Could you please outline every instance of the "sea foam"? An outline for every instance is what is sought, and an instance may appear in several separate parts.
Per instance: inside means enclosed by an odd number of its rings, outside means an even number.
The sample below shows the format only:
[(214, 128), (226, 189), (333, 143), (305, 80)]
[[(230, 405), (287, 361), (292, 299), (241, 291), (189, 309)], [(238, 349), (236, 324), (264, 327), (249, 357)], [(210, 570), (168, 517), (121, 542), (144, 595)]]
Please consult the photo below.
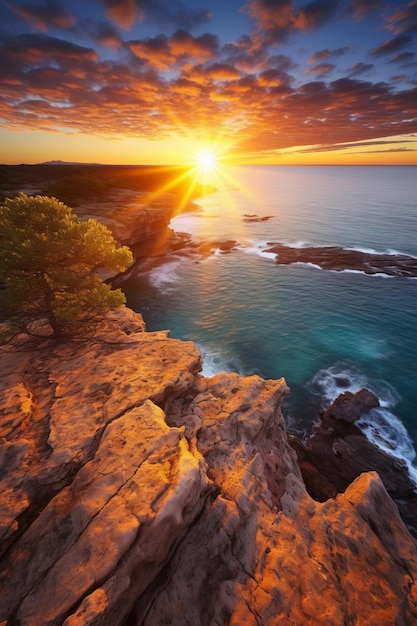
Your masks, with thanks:
[(268, 246), (268, 242), (261, 240), (248, 240), (243, 243), (239, 248), (248, 254), (253, 254), (265, 259), (276, 261), (276, 253), (266, 251), (265, 248), (269, 247)]
[(196, 342), (196, 346), (202, 355), (203, 361), (203, 365), (201, 373), (204, 376), (209, 378), (217, 374), (226, 372), (227, 373), (235, 372), (241, 374), (241, 368), (238, 362), (228, 360), (219, 352), (214, 351)]
[(363, 388), (367, 388), (378, 396), (381, 407), (373, 409), (362, 416), (355, 423), (372, 443), (392, 456), (405, 461), (411, 478), (417, 483), (417, 470), (413, 463), (416, 459), (416, 452), (411, 439), (404, 425), (392, 410), (401, 398), (396, 391), (388, 382), (372, 380), (356, 367), (347, 363), (340, 362), (328, 368), (320, 370), (307, 385), (310, 392), (321, 397), (324, 408), (328, 407), (340, 394), (348, 391), (354, 393)]
[(161, 264), (148, 271), (148, 274), (151, 285), (155, 288), (161, 291), (161, 293), (166, 293), (171, 286), (178, 281), (179, 277), (177, 271), (182, 261), (179, 257)]

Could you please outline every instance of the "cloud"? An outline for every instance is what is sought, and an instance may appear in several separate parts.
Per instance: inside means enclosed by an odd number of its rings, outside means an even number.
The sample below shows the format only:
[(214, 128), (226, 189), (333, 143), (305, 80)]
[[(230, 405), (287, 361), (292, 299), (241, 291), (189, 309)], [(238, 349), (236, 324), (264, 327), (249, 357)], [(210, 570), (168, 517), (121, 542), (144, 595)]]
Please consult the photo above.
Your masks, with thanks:
[(111, 25), (107, 23), (99, 23), (92, 34), (93, 39), (98, 43), (103, 46), (110, 48), (117, 49), (123, 47), (123, 41), (119, 35), (116, 29)]
[[(144, 38), (139, 33), (159, 33), (140, 26), (130, 40), (124, 42), (119, 28), (139, 19), (167, 19), (178, 22), (180, 2), (116, 2), (106, 0), (105, 6), (119, 21), (88, 22), (89, 35), (97, 42), (114, 50), (100, 50), (101, 57), (94, 48), (37, 33), (12, 36), (0, 35), (1, 67), (0, 124), (8, 128), (44, 129), (52, 131), (59, 129), (96, 135), (136, 137), (158, 139), (183, 132), (196, 136), (206, 129), (225, 134), (235, 141), (239, 153), (271, 151), (303, 145), (349, 143), (416, 131), (417, 91), (414, 87), (400, 90), (400, 86), (391, 76), (390, 83), (359, 80), (362, 75), (375, 69), (372, 63), (357, 63), (346, 70), (347, 77), (330, 81), (335, 60), (351, 51), (350, 46), (324, 48), (311, 55), (308, 67), (309, 78), (300, 84), (301, 69), (288, 54), (272, 54), (266, 43), (277, 44), (276, 35), (288, 36), (296, 31), (318, 28), (337, 10), (338, 3), (310, 2), (300, 9), (300, 5), (288, 0), (250, 0), (249, 5), (257, 20), (256, 26), (266, 25), (268, 35), (263, 39), (260, 29), (220, 47), (218, 38), (210, 33), (194, 35), (185, 27)], [(401, 34), (375, 49), (371, 61), (376, 63), (378, 58), (395, 63), (411, 62), (414, 53), (404, 51), (410, 40), (410, 35)], [(161, 4), (170, 12), (167, 18), (163, 18)], [(180, 19), (184, 21), (196, 14), (191, 11)]]
[(97, 52), (93, 49), (78, 45), (69, 41), (52, 37), (42, 34), (23, 34), (15, 37), (5, 37), (0, 44), (4, 61), (7, 59), (20, 65), (28, 67), (42, 63), (49, 64), (52, 62), (58, 63), (62, 68), (70, 60), (76, 60), (80, 62), (96, 61), (99, 58)]
[[(174, 132), (200, 133), (205, 128), (212, 128), (215, 119), (216, 131), (225, 133), (236, 142), (239, 153), (274, 150), (309, 144), (323, 144), (324, 136), (329, 145), (345, 142), (363, 141), (378, 137), (415, 131), (415, 123), (410, 122), (417, 114), (417, 89), (395, 93), (387, 83), (375, 83), (347, 78), (330, 82), (312, 81), (297, 87), (289, 74), (277, 69), (263, 70), (258, 74), (242, 74), (227, 64), (207, 62), (198, 66), (192, 66), (180, 77), (167, 82), (155, 71), (135, 62), (129, 63), (103, 62), (88, 56), (88, 51), (73, 51), (65, 57), (67, 71), (48, 65), (42, 56), (31, 64), (33, 41), (31, 48), (17, 59), (19, 65), (12, 68), (7, 64), (7, 76), (2, 75), (2, 97), (0, 101), (0, 117), (9, 128), (22, 126), (35, 129), (72, 128), (84, 133), (133, 136), (160, 139)], [(84, 54), (89, 59), (80, 63)]]
[(403, 48), (412, 42), (412, 38), (406, 35), (400, 35), (385, 42), (379, 46), (370, 50), (369, 54), (373, 56), (382, 56), (389, 55), (395, 53)]
[(262, 38), (267, 44), (279, 45), (286, 41), (290, 34), (298, 30), (303, 31), (314, 31), (329, 21), (340, 8), (340, 0), (314, 0), (297, 11), (293, 0), (250, 0), (245, 6), (256, 23), (258, 39)]
[(171, 82), (170, 87), (171, 91), (178, 94), (183, 94), (187, 96), (199, 96), (202, 92), (203, 86), (197, 82), (192, 81), (185, 78), (180, 78)]
[(221, 50), (221, 54), (225, 62), (235, 66), (238, 69), (244, 71), (256, 71), (265, 68), (269, 63), (269, 57), (263, 46), (258, 46), (250, 35), (243, 35), (236, 41), (225, 44)]
[[(345, 78), (327, 84), (323, 81), (314, 81), (303, 85), (270, 104), (264, 104), (261, 115), (255, 125), (241, 132), (245, 136), (240, 145), (241, 151), (270, 150), (310, 144), (322, 145), (325, 136), (329, 145), (345, 142), (353, 142), (415, 131), (415, 118), (417, 111), (417, 89), (401, 92), (394, 92), (387, 83), (375, 83)], [(270, 129), (275, 129), (275, 134)]]
[(249, 13), (256, 21), (259, 30), (263, 30), (267, 33), (275, 33), (275, 37), (279, 37), (280, 32), (284, 38), (289, 28), (291, 28), (294, 21), (294, 2), (291, 0), (251, 0), (246, 6)]
[(186, 55), (195, 59), (206, 59), (211, 58), (217, 55), (219, 47), (219, 41), (217, 36), (209, 33), (206, 33), (198, 37), (195, 37), (185, 30), (178, 30), (170, 39), (171, 50), (175, 56)]
[(404, 64), (405, 63), (409, 63), (414, 59), (415, 55), (414, 53), (408, 52), (404, 52), (395, 55), (388, 61), (391, 63), (400, 63)]
[(136, 20), (140, 18), (141, 14), (137, 5), (136, 0), (100, 0), (106, 8), (106, 15), (117, 25), (125, 30), (130, 30)]
[(287, 89), (291, 86), (292, 80), (290, 76), (285, 72), (281, 70), (275, 69), (266, 70), (259, 74), (258, 81), (259, 86), (264, 87), (269, 87), (280, 88), (284, 87)]
[(172, 26), (183, 29), (190, 30), (194, 27), (199, 26), (210, 20), (211, 14), (207, 9), (203, 8), (196, 9), (189, 6), (178, 0), (171, 0), (168, 2), (161, 0), (100, 0), (106, 9), (106, 15), (116, 24), (120, 27), (126, 30), (130, 30), (135, 22), (139, 20), (153, 21), (161, 27)]
[(280, 54), (278, 55), (274, 55), (268, 58), (268, 65), (270, 68), (279, 69), (286, 72), (295, 69), (297, 65), (292, 58), (286, 55)]
[(236, 68), (229, 64), (223, 63), (216, 63), (206, 67), (202, 72), (208, 75), (211, 79), (221, 81), (227, 81), (234, 80), (240, 78), (240, 72)]
[[(416, 143), (416, 140), (400, 140), (388, 139), (390, 140), (368, 141), (334, 144), (322, 144), (306, 148), (300, 151), (306, 153), (343, 150), (354, 148), (372, 147), (398, 144), (411, 143)], [(391, 148), (383, 150), (367, 151), (368, 153), (379, 152), (396, 151), (400, 152), (405, 151), (415, 151), (417, 148), (409, 148), (401, 146), (397, 148)]]
[(208, 22), (211, 18), (211, 14), (209, 10), (204, 8), (192, 8), (177, 0), (171, 0), (167, 2), (163, 0), (141, 0), (140, 5), (141, 10), (145, 19), (151, 19), (161, 27), (174, 26), (181, 29), (190, 30), (195, 27), (200, 26)]
[(336, 0), (316, 0), (311, 2), (304, 7), (296, 14), (295, 27), (301, 30), (308, 31), (314, 31), (328, 22), (335, 14), (338, 10), (341, 3)]
[(217, 57), (219, 44), (217, 36), (208, 33), (195, 37), (186, 31), (178, 30), (170, 37), (161, 34), (153, 38), (149, 38), (144, 40), (134, 40), (127, 42), (127, 46), (134, 55), (138, 58), (159, 70), (166, 71), (179, 64), (183, 64), (190, 60), (196, 63)]
[(349, 77), (357, 76), (368, 73), (374, 68), (374, 64), (367, 64), (362, 62), (358, 62), (350, 67), (349, 70)]
[[(417, 152), (417, 148), (399, 147), (397, 148), (391, 148), (379, 150), (367, 150), (366, 153), (369, 154), (392, 153), (415, 152)], [(360, 154), (364, 154), (362, 153), (357, 153)]]
[(387, 18), (387, 27), (397, 35), (405, 32), (409, 33), (413, 33), (417, 32), (417, 0), (411, 0), (406, 6), (397, 10)]
[(342, 56), (351, 50), (351, 46), (345, 46), (345, 47), (334, 49), (333, 50), (325, 49), (315, 52), (309, 59), (308, 63), (314, 63), (328, 59), (340, 57)]
[(59, 0), (41, 0), (38, 4), (22, 2), (17, 2), (12, 9), (15, 13), (19, 15), (36, 28), (42, 31), (46, 32), (49, 26), (56, 26), (65, 29), (73, 26), (75, 20), (74, 16), (70, 15), (62, 6)]
[(310, 68), (305, 69), (305, 73), (310, 74), (316, 74), (322, 76), (330, 72), (334, 69), (335, 69), (336, 65), (331, 63), (322, 63)]
[(367, 15), (373, 11), (384, 8), (385, 4), (385, 0), (351, 0), (348, 7), (348, 12), (352, 13), (356, 19), (364, 19)]
[(161, 34), (153, 38), (149, 38), (144, 40), (135, 40), (127, 42), (127, 46), (135, 56), (159, 70), (165, 71), (175, 64), (176, 60), (172, 52), (168, 38), (164, 35)]

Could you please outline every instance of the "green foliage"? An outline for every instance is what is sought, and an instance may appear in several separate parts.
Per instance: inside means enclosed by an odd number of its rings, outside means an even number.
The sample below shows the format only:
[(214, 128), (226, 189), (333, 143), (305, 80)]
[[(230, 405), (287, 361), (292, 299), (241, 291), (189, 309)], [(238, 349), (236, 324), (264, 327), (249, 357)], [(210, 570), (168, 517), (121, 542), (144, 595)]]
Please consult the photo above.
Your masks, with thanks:
[(110, 179), (102, 179), (90, 174), (80, 171), (75, 171), (68, 174), (62, 178), (46, 185), (43, 189), (44, 193), (51, 196), (56, 196), (62, 199), (65, 203), (69, 203), (73, 206), (77, 206), (84, 200), (90, 200), (100, 198), (108, 197), (110, 193), (114, 192), (114, 187)]
[(45, 324), (49, 335), (56, 336), (76, 332), (103, 317), (108, 311), (120, 307), (126, 300), (121, 290), (113, 290), (103, 282), (98, 273), (101, 268), (116, 272), (123, 271), (132, 261), (132, 254), (127, 247), (118, 247), (111, 233), (106, 227), (95, 220), (79, 221), (71, 209), (55, 198), (44, 196), (29, 197), (23, 193), (12, 199), (6, 199), (0, 208), (0, 293), (2, 316), (9, 321), (13, 332), (23, 331), (35, 335), (45, 335)]

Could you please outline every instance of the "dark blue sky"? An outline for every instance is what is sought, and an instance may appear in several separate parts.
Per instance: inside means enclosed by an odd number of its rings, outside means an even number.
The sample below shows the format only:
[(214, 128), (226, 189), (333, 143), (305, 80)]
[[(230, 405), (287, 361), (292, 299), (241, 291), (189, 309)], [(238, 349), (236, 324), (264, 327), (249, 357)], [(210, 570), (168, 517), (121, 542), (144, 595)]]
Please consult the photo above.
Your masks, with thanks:
[(336, 151), (352, 144), (374, 151), (408, 152), (411, 163), (415, 159), (417, 122), (417, 0), (386, 2), (378, 0), (316, 0), (312, 2), (284, 0), (194, 0), (9, 0), (0, 2), (0, 137), (5, 163), (17, 158), (12, 146), (14, 136), (25, 161), (23, 136), (29, 152), (48, 132), (61, 147), (63, 136), (90, 138), (92, 144), (99, 139), (138, 140), (145, 152), (150, 143), (160, 143), (162, 162), (168, 139), (193, 136), (205, 140), (215, 133), (230, 140), (234, 151), (256, 159), (283, 155), (295, 150), (302, 152)]

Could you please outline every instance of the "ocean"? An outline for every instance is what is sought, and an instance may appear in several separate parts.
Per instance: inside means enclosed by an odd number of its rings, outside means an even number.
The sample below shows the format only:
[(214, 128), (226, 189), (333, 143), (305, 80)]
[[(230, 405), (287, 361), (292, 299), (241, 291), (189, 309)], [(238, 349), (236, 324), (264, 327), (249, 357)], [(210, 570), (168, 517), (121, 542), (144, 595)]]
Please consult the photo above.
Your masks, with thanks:
[(243, 375), (258, 374), (265, 378), (285, 377), (292, 394), (283, 407), (289, 430), (308, 437), (321, 409), (327, 406), (342, 392), (367, 387), (379, 396), (381, 407), (370, 412), (359, 424), (370, 439), (391, 453), (406, 460), (415, 478), (417, 439), (417, 280), (378, 274), (372, 276), (350, 270), (326, 271), (309, 264), (278, 265), (273, 254), (265, 252), (267, 242), (280, 242), (295, 247), (328, 245), (389, 254), (402, 253), (417, 257), (417, 179), (415, 166), (243, 166), (223, 168), (215, 182), (217, 190), (197, 200), (197, 209), (177, 216), (170, 222), (173, 230), (190, 234), (195, 241), (236, 241), (236, 247), (229, 254), (219, 250), (205, 258), (170, 255), (150, 271), (139, 271), (123, 285), (129, 306), (143, 314), (148, 330), (170, 329), (172, 337), (195, 341), (204, 357), (203, 374), (209, 376), (222, 371), (235, 371)]

